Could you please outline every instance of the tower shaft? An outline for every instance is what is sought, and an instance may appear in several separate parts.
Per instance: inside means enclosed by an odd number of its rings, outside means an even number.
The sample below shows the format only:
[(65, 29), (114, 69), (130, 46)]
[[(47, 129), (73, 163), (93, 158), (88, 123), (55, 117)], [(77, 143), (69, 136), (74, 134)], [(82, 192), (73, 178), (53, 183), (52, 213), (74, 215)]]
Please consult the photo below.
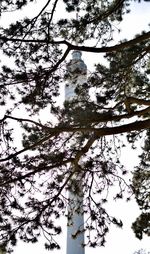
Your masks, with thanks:
[[(80, 181), (75, 178), (79, 176), (74, 175), (74, 179), (73, 179), (76, 183), (73, 187), (72, 185), (71, 187), (68, 194), (69, 201), (68, 208), (68, 213), (67, 234), (67, 249), (66, 254), (85, 254), (84, 241), (84, 224), (83, 201), (83, 188), (81, 180)], [(67, 83), (65, 89), (65, 101), (69, 101), (70, 102), (75, 99), (76, 99), (78, 107), (79, 106), (83, 104), (80, 104), (80, 98), (82, 102), (82, 100), (84, 95), (84, 89), (83, 84), (87, 81), (86, 77), (87, 71), (87, 67), (81, 58), (81, 52), (79, 51), (74, 51), (72, 55), (72, 59), (71, 60), (67, 66)], [(77, 92), (78, 89), (83, 90), (80, 96)], [(77, 183), (78, 187), (78, 191), (76, 193), (76, 185)]]
[(71, 215), (72, 213), (71, 220), (68, 219), (67, 230), (67, 254), (85, 254), (84, 241), (84, 216), (82, 206), (83, 208), (83, 196), (78, 196), (69, 191), (69, 197), (70, 203), (68, 207), (68, 216), (70, 212)]

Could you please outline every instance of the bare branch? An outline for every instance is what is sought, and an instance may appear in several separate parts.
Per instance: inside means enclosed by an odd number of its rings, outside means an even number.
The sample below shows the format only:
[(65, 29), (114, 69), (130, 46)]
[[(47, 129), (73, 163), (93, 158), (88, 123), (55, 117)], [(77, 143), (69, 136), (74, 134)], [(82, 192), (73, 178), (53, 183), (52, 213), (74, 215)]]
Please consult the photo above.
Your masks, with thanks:
[(43, 7), (36, 17), (34, 17), (31, 21), (31, 26), (29, 30), (25, 35), (24, 38), (29, 34), (31, 30), (34, 26), (37, 20), (43, 12), (47, 7), (51, 1), (52, 0), (48, 0), (44, 7)]
[[(54, 14), (58, 1), (59, 0), (55, 0), (52, 10), (50, 19), (48, 25), (48, 36), (49, 34), (49, 27), (52, 21)], [(48, 37), (49, 39), (49, 36)]]

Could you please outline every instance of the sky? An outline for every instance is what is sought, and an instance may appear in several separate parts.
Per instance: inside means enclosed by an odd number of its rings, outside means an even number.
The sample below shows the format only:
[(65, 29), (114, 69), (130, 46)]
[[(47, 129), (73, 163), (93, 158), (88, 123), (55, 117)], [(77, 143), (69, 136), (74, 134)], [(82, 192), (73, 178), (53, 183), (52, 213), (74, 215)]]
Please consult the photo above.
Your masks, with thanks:
[[(116, 228), (115, 226), (112, 226), (109, 234), (107, 235), (106, 240), (107, 241), (105, 247), (99, 247), (94, 249), (86, 248), (85, 254), (108, 254), (112, 253), (119, 254), (133, 254), (137, 250), (143, 248), (150, 252), (150, 240), (148, 237), (144, 237), (142, 241), (136, 239), (133, 232), (131, 228), (132, 223), (139, 214), (139, 210), (135, 201), (129, 202), (125, 202), (123, 201), (111, 202), (108, 205), (108, 209), (115, 215), (122, 219), (124, 223), (123, 229)], [(131, 14), (127, 15), (121, 24), (117, 24), (117, 28), (119, 25), (122, 29), (122, 32), (118, 35), (116, 32), (116, 40), (121, 38), (125, 38), (132, 39), (132, 35), (136, 33), (138, 34), (143, 30), (148, 31), (149, 27), (148, 26), (150, 14), (150, 3), (141, 1), (141, 4), (137, 4), (137, 0), (135, 4), (135, 2), (133, 2), (132, 16)], [(23, 254), (36, 252), (36, 254), (45, 254), (50, 253), (45, 250), (42, 242), (43, 242), (42, 238), (38, 244), (25, 244), (20, 241), (15, 249), (14, 254)], [(140, 143), (139, 147), (136, 151), (128, 148), (123, 149), (121, 155), (121, 159), (124, 165), (127, 167), (128, 171), (132, 171), (134, 167), (138, 164), (138, 159), (137, 154), (140, 153)], [(66, 252), (66, 223), (64, 220), (60, 222), (63, 226), (64, 230), (63, 234), (59, 238), (59, 242), (63, 248), (59, 251), (52, 251), (53, 254), (61, 254)], [(83, 56), (84, 60), (87, 65), (90, 71), (93, 67), (93, 63), (97, 60), (97, 55), (90, 54), (84, 53)]]

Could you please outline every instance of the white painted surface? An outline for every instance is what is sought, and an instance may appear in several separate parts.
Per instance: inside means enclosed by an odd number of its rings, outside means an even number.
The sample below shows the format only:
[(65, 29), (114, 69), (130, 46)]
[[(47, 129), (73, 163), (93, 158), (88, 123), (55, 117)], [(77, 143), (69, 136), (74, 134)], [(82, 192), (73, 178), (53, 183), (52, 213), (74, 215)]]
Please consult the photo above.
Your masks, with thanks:
[[(66, 254), (85, 254), (84, 241), (84, 215), (82, 210), (83, 202), (83, 195), (79, 196), (74, 192), (69, 191), (69, 197), (70, 203), (68, 207), (68, 213), (72, 213), (72, 219), (70, 222), (68, 219), (67, 228), (67, 239)], [(82, 56), (81, 52), (77, 51), (73, 51), (71, 60), (67, 66), (67, 69), (69, 77), (68, 81), (65, 87), (65, 101), (70, 101), (74, 99), (74, 98), (78, 98), (76, 93), (75, 90), (78, 85), (82, 87), (82, 84), (86, 82), (87, 67), (85, 63), (83, 61), (81, 57)], [(80, 187), (82, 188), (82, 183), (81, 183)], [(82, 189), (81, 190), (81, 194), (82, 193)]]
[[(69, 207), (68, 205), (68, 211), (72, 212), (73, 210), (73, 217), (71, 221), (69, 222), (68, 220), (67, 231), (67, 244), (66, 253), (69, 254), (84, 254), (85, 252), (85, 248), (83, 247), (84, 241), (84, 216), (82, 212), (83, 198), (73, 194), (74, 193), (69, 192), (69, 199), (71, 200), (70, 205)], [(78, 212), (76, 210), (77, 208)]]

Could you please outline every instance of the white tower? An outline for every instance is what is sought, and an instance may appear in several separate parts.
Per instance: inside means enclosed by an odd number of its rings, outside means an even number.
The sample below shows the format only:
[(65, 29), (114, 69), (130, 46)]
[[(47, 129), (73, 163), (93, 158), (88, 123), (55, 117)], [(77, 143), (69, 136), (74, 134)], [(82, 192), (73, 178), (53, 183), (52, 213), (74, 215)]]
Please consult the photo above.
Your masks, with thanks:
[[(84, 224), (83, 203), (83, 198), (82, 183), (77, 181), (79, 180), (74, 175), (74, 179), (78, 185), (78, 193), (76, 193), (75, 186), (72, 186), (72, 191), (70, 190), (68, 194), (69, 198), (68, 213), (67, 234), (67, 249), (66, 254), (85, 254), (84, 241)], [(81, 54), (82, 55), (80, 51), (73, 51), (71, 61), (68, 63), (67, 68), (67, 83), (65, 89), (65, 101), (69, 101), (70, 102), (74, 99), (78, 100), (79, 105), (83, 105), (79, 103), (81, 98), (81, 101), (84, 95), (84, 89), (83, 84), (86, 83), (87, 79), (86, 74), (87, 76), (87, 67), (84, 62), (81, 58)], [(82, 90), (81, 96), (76, 93), (76, 89), (78, 89)], [(69, 219), (71, 214), (72, 219)], [(86, 95), (86, 90), (85, 93)]]
[(77, 98), (76, 88), (79, 86), (82, 90), (82, 86), (87, 80), (87, 67), (83, 60), (81, 59), (82, 53), (79, 51), (73, 51), (72, 56), (72, 58), (70, 62), (68, 63), (67, 68), (67, 83), (65, 87), (65, 101), (70, 101), (74, 99), (78, 99)]

